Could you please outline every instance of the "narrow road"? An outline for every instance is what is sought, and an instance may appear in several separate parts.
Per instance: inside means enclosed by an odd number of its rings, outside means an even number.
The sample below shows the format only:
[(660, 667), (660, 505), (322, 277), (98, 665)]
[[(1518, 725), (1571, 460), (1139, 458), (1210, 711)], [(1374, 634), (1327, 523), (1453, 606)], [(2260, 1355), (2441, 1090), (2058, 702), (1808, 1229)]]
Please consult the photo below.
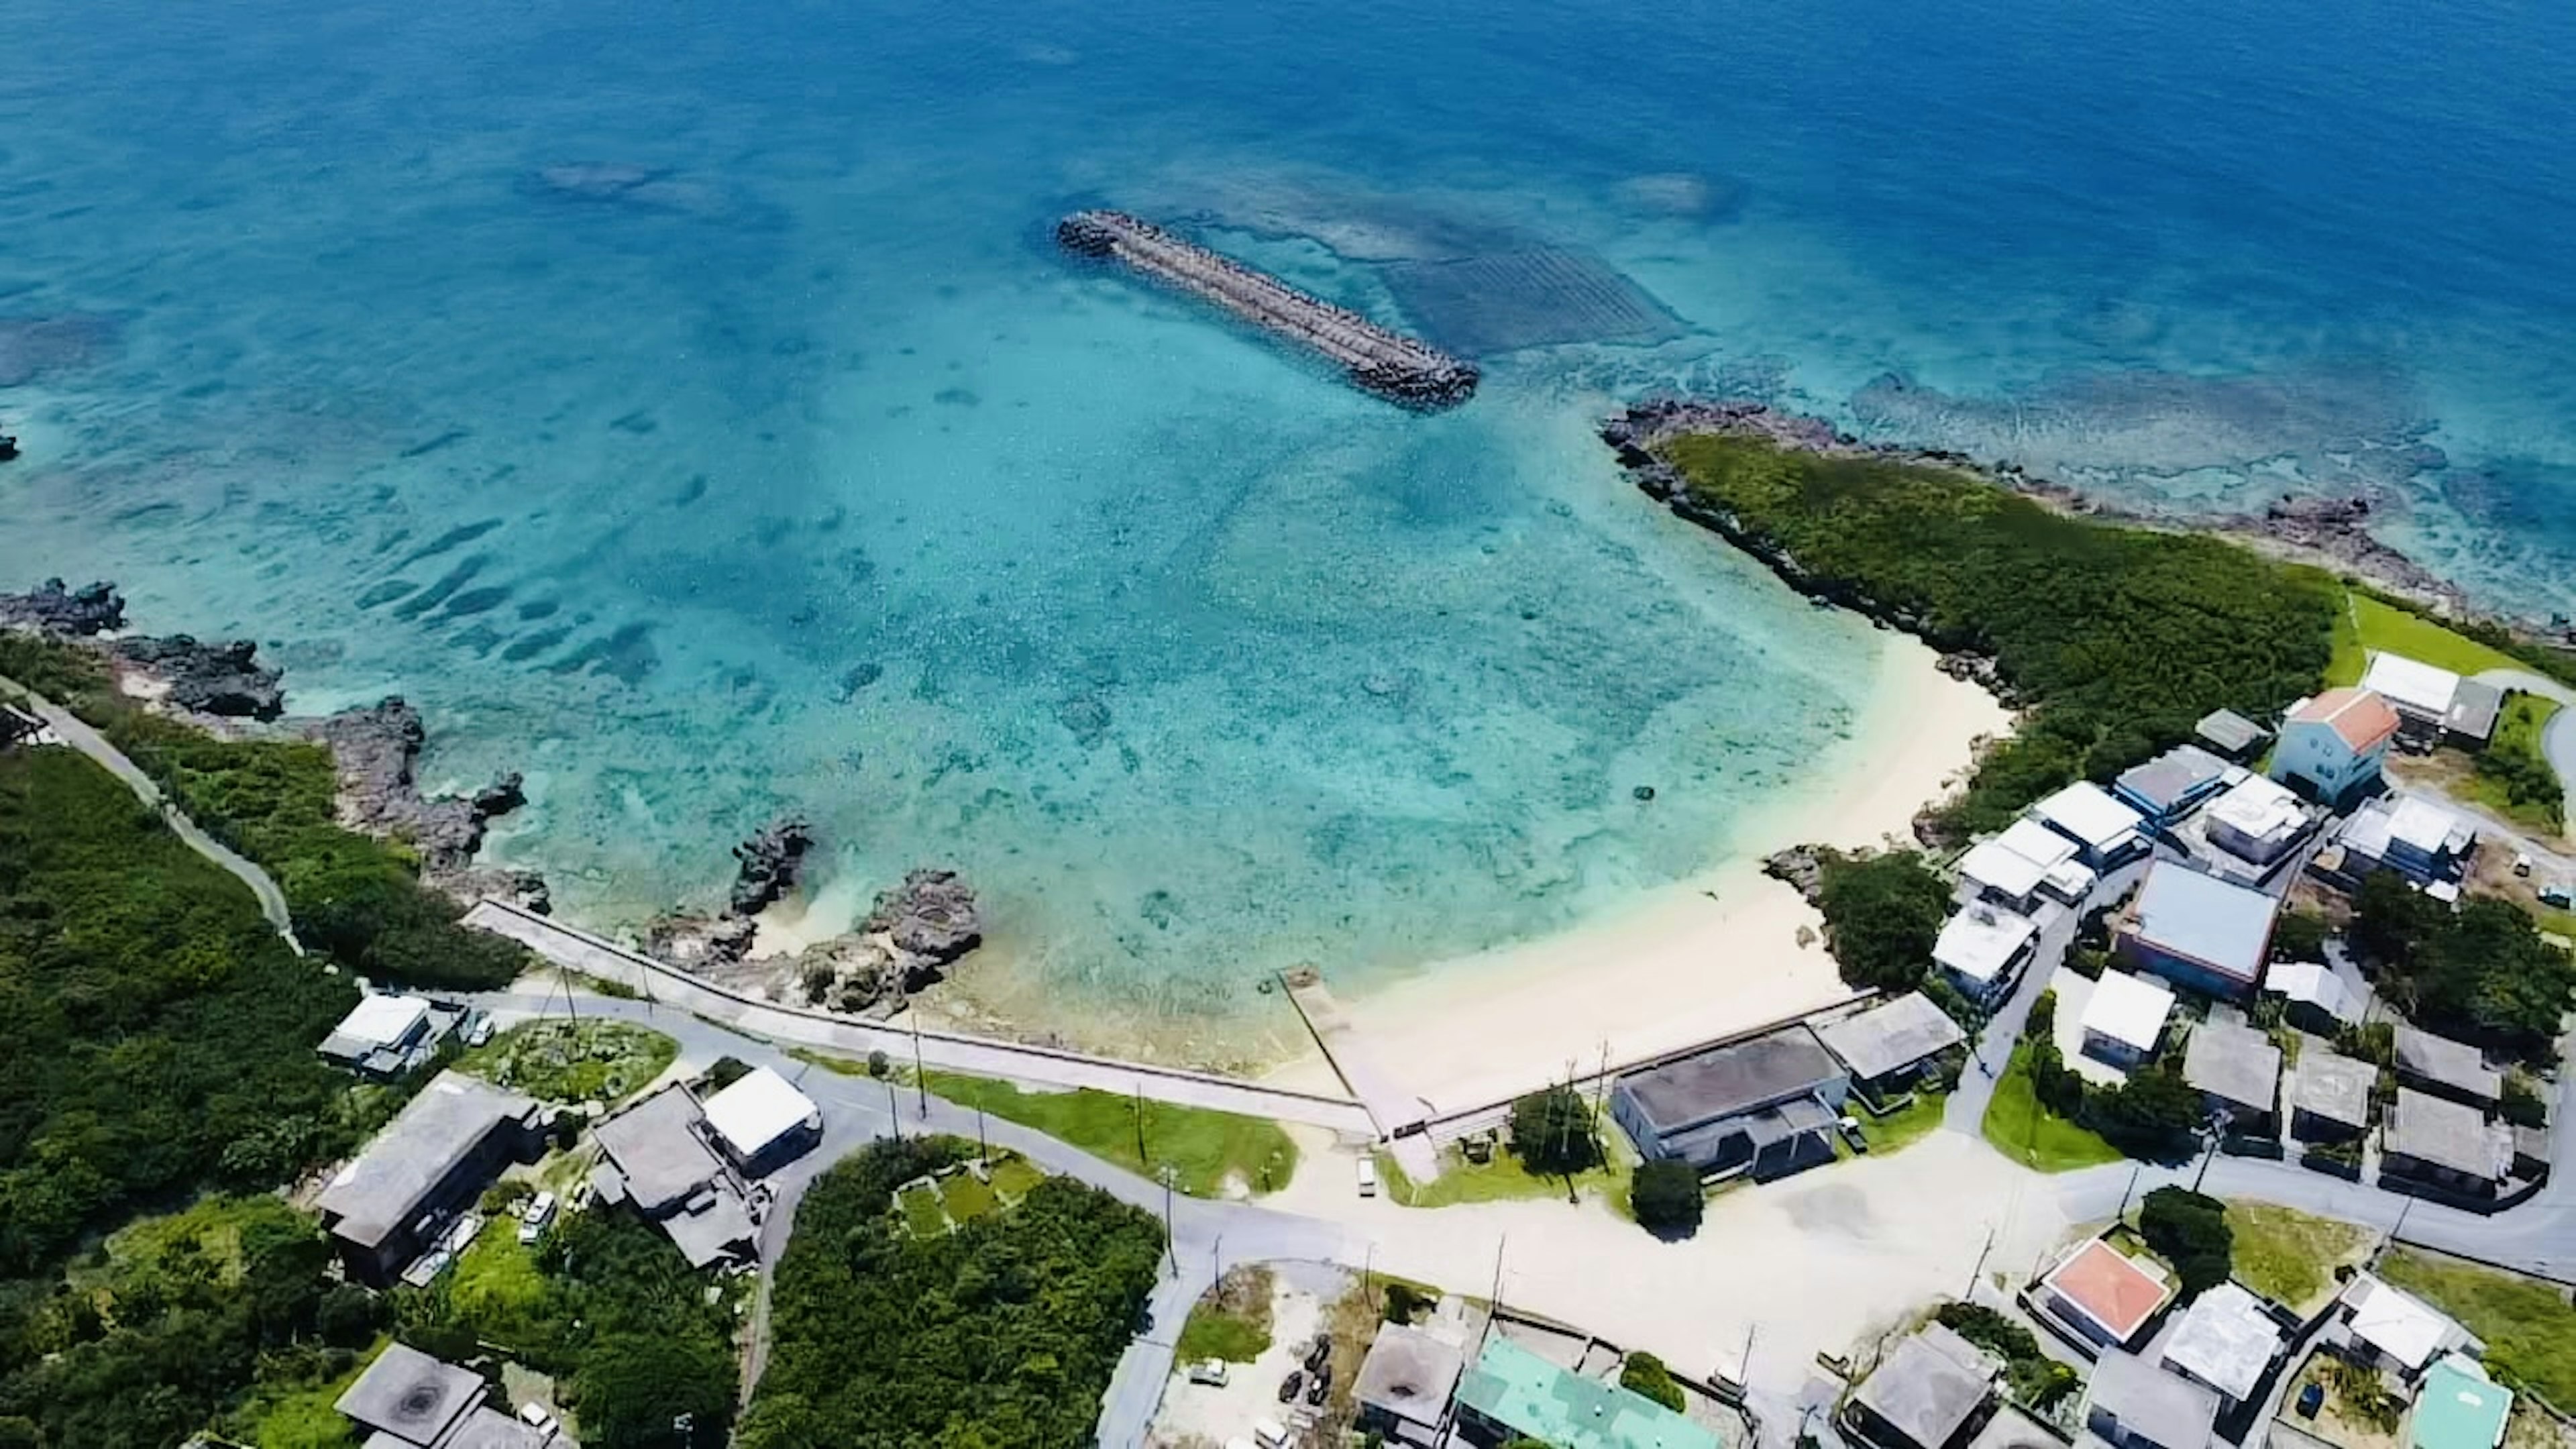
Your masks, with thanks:
[(286, 897), (266, 871), (212, 838), (164, 797), (156, 783), (129, 758), (76, 716), (23, 686), (0, 675), (0, 692), (12, 692), (24, 698), (30, 708), (66, 745), (96, 761), (130, 789), (147, 806), (155, 809), (182, 842), (238, 879), (253, 892), (262, 913), (289, 948), (298, 956), (305, 954), (294, 934)]

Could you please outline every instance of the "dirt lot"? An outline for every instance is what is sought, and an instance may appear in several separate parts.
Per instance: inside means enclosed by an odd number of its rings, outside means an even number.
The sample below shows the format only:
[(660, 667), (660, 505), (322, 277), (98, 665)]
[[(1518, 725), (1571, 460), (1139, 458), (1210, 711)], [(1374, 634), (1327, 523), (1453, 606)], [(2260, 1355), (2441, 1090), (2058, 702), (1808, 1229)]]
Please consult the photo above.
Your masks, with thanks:
[[(1233, 1440), (1251, 1440), (1255, 1423), (1267, 1419), (1294, 1429), (1301, 1427), (1297, 1415), (1317, 1413), (1305, 1408), (1302, 1392), (1295, 1406), (1279, 1403), (1277, 1390), (1325, 1323), (1331, 1307), (1349, 1293), (1354, 1279), (1342, 1270), (1315, 1264), (1273, 1264), (1270, 1344), (1252, 1363), (1228, 1364), (1228, 1382), (1221, 1387), (1190, 1382), (1186, 1363), (1176, 1367), (1147, 1443), (1155, 1449), (1219, 1449)], [(1348, 1372), (1336, 1372), (1336, 1393), (1346, 1388)], [(1344, 1355), (1336, 1352), (1335, 1368), (1341, 1371)]]

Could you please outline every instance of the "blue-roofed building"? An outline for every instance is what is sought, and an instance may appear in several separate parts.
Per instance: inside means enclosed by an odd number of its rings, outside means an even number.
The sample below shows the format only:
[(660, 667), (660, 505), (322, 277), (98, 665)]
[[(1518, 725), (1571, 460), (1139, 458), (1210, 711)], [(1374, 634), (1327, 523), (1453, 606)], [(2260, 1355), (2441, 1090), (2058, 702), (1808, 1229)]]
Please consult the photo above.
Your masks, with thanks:
[(2133, 902), (2115, 932), (2114, 950), (2136, 968), (2162, 977), (2179, 987), (2215, 997), (2242, 999), (2260, 986), (2279, 903), (2273, 896), (2167, 861), (2152, 863)]
[(2171, 828), (2242, 773), (2219, 756), (2196, 745), (2184, 744), (2119, 774), (2111, 790), (2115, 798), (2139, 812), (2154, 830)]
[(1525, 1437), (1561, 1449), (1725, 1449), (1717, 1431), (1629, 1390), (1564, 1370), (1499, 1332), (1489, 1333), (1476, 1362), (1460, 1380), (1456, 1396), (1458, 1436), (1471, 1445), (1490, 1446)]

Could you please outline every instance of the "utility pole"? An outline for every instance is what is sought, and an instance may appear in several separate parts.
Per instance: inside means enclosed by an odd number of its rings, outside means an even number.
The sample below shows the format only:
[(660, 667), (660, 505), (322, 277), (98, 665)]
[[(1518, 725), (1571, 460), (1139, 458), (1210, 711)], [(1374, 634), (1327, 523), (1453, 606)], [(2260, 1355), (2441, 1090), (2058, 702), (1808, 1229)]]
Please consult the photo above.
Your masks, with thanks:
[(1758, 1320), (1748, 1324), (1745, 1348), (1739, 1366), (1739, 1385), (1749, 1390), (1751, 1379), (1751, 1365), (1758, 1329)]
[(1133, 1122), (1140, 1165), (1150, 1165), (1151, 1161), (1147, 1146), (1144, 1118), (1144, 1107), (1140, 1081), (1133, 1084)]
[(923, 1063), (918, 1008), (907, 1006), (906, 1013), (911, 1027), (913, 1044), (916, 1061), (916, 1083), (919, 1115), (926, 1122), (927, 1116), (926, 1068)]
[(1995, 1230), (1990, 1227), (1983, 1247), (1968, 1283), (1964, 1301), (1973, 1303), (1975, 1299), (1976, 1289), (1983, 1276), (1983, 1269), (1995, 1241), (1996, 1235)]
[(1171, 1276), (1177, 1279), (1178, 1273), (1177, 1255), (1172, 1223), (1174, 1168), (1165, 1164), (1157, 1173), (1164, 1188), (1164, 1215), (1166, 1227), (1166, 1254)]
[(893, 1136), (899, 1140), (902, 1136), (900, 1122), (899, 1106), (890, 1072), (880, 1079), (888, 1093), (889, 1103), (889, 1115)]
[(991, 1155), (987, 1128), (987, 1117), (986, 1110), (979, 1099), (977, 1107), (977, 1118), (980, 1153), (990, 1169)]
[(2133, 1165), (2131, 1176), (2125, 1188), (2119, 1209), (2115, 1216), (2115, 1222), (2124, 1221), (2129, 1204), (2141, 1175), (2143, 1164), (2137, 1163)]
[(1600, 1069), (1596, 1079), (1596, 1087), (1593, 1108), (1596, 1121), (1603, 1112), (1607, 1088), (1609, 1044), (1605, 1037), (1600, 1044)]

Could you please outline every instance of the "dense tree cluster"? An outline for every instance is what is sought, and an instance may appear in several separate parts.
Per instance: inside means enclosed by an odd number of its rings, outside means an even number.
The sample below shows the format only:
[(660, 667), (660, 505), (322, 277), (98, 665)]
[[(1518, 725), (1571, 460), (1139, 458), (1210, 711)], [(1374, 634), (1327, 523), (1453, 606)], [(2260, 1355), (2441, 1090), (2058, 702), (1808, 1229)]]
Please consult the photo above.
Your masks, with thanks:
[(2221, 1201), (2184, 1188), (2169, 1186), (2152, 1189), (2143, 1200), (2138, 1228), (2147, 1245), (2173, 1264), (2186, 1299), (2226, 1281), (2232, 1268), (2233, 1235)]
[(2561, 1019), (2576, 1001), (2576, 959), (2543, 939), (2533, 919), (2511, 901), (2473, 898), (2454, 908), (2410, 888), (2395, 872), (2381, 871), (2366, 879), (2358, 892), (2348, 942), (2374, 974), (2378, 991), (2426, 1027), (2544, 1061), (2551, 1055)]
[(1698, 1173), (1689, 1163), (1671, 1159), (1657, 1159), (1640, 1164), (1631, 1182), (1631, 1212), (1639, 1224), (1653, 1232), (1684, 1237), (1698, 1229), (1704, 1214), (1704, 1198)]
[(180, 1198), (208, 1186), (266, 1187), (356, 1141), (344, 1077), (321, 1063), (311, 1049), (357, 998), (350, 984), (292, 956), (265, 923), (247, 889), (188, 849), (102, 769), (68, 750), (42, 749), (0, 756), (0, 1276), (19, 1277), (46, 1268), (77, 1241), (144, 1201)]
[(1591, 1103), (1570, 1085), (1559, 1083), (1515, 1100), (1511, 1113), (1511, 1149), (1531, 1172), (1563, 1175), (1582, 1172), (1600, 1164), (1602, 1158)]
[(2048, 990), (2035, 1001), (2023, 1031), (2023, 1057), (2036, 1099), (2053, 1114), (2085, 1125), (2128, 1156), (2163, 1161), (2185, 1155), (2205, 1115), (2201, 1095), (2184, 1080), (2174, 1053), (2139, 1066), (2123, 1083), (2095, 1085), (2067, 1065), (2052, 1036), (2057, 998)]
[(2043, 1411), (2072, 1394), (2083, 1383), (2076, 1373), (2044, 1350), (2031, 1330), (1998, 1310), (1967, 1302), (1955, 1301), (1945, 1303), (1936, 1314), (1936, 1320), (1976, 1346), (1995, 1354), (2007, 1364), (2007, 1382), (2015, 1400)]
[(1853, 986), (1899, 992), (1922, 987), (1929, 978), (1933, 948), (1951, 907), (1951, 890), (1915, 852), (1899, 851), (1865, 857), (1822, 852), (1818, 908), (1826, 919), (1829, 945), (1844, 979)]
[(1621, 1386), (1677, 1413), (1685, 1411), (1686, 1401), (1684, 1391), (1661, 1360), (1651, 1353), (1637, 1351), (1629, 1354), (1623, 1362), (1619, 1381)]
[(1013, 1208), (971, 1220), (952, 1235), (913, 1238), (890, 1210), (899, 1184), (972, 1155), (972, 1144), (932, 1138), (880, 1142), (817, 1179), (805, 1198), (772, 1294), (773, 1354), (736, 1440), (741, 1449), (1075, 1449), (1092, 1441), (1101, 1395), (1144, 1310), (1164, 1252), (1163, 1230), (1151, 1216), (1078, 1182), (1050, 1178)]
[(1969, 833), (2001, 828), (2031, 801), (2078, 776), (2105, 777), (2189, 737), (2199, 717), (2222, 706), (2261, 717), (2312, 691), (2329, 658), (2338, 589), (2321, 571), (2284, 565), (2222, 539), (2102, 524), (2065, 515), (1959, 471), (1859, 457), (1823, 457), (1744, 438), (1703, 435), (1676, 440), (1668, 450), (1699, 500), (1730, 512), (1745, 531), (1791, 558), (1819, 587), (1867, 600), (1942, 648), (1992, 655), (2000, 676), (2032, 710), (2024, 729), (1985, 760), (1965, 798), (1947, 812), (1949, 825)]

